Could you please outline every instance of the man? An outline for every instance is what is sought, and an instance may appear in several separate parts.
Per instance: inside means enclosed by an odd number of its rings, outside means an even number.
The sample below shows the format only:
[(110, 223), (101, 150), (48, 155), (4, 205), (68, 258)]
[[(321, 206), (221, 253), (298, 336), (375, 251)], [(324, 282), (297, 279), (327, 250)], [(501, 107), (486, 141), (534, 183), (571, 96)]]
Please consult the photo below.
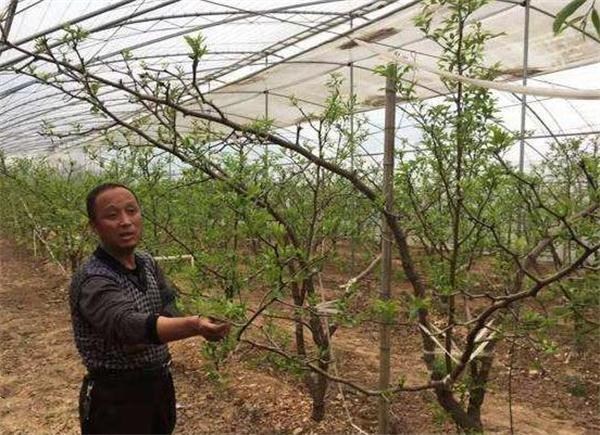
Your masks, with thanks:
[(171, 433), (175, 425), (175, 397), (172, 379), (169, 369), (170, 355), (166, 343), (176, 340), (199, 335), (210, 341), (222, 340), (229, 333), (229, 325), (194, 316), (181, 318), (174, 303), (175, 295), (160, 269), (149, 254), (134, 251), (142, 234), (142, 217), (137, 198), (129, 188), (121, 184), (107, 183), (95, 187), (87, 196), (87, 211), (90, 225), (99, 238), (100, 245), (73, 277), (70, 292), (71, 313), (76, 345), (88, 372), (84, 379), (80, 394), (80, 416), (82, 433)]

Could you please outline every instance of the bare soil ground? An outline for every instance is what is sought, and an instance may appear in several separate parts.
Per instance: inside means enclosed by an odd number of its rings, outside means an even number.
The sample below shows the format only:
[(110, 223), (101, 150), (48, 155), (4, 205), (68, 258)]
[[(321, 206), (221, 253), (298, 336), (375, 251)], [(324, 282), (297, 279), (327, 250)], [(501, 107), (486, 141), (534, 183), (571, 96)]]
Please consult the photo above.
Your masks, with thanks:
[[(77, 409), (78, 390), (84, 370), (73, 343), (67, 300), (68, 279), (49, 264), (33, 259), (29, 253), (0, 238), (0, 433), (75, 433), (79, 431)], [(201, 339), (191, 339), (171, 345), (173, 368), (178, 400), (178, 419), (176, 433), (186, 434), (209, 433), (260, 433), (321, 434), (357, 432), (355, 426), (371, 433), (376, 427), (375, 401), (332, 385), (326, 419), (318, 424), (310, 420), (310, 401), (306, 391), (298, 380), (267, 365), (256, 363), (256, 355), (244, 353), (233, 359), (223, 370), (223, 380), (217, 383), (208, 376), (200, 351)], [(598, 402), (599, 368), (596, 348), (586, 359), (571, 357), (567, 365), (564, 354), (544, 363), (546, 371), (531, 370), (532, 355), (523, 350), (516, 356), (514, 422), (517, 433), (546, 434), (569, 434), (600, 433)], [(339, 372), (365, 385), (373, 385), (378, 367), (376, 328), (367, 325), (351, 330), (341, 330), (334, 340)], [(439, 418), (432, 392), (401, 394), (395, 398), (392, 408), (395, 431), (399, 433), (426, 433), (455, 432), (452, 424)], [(484, 423), (489, 432), (508, 433), (509, 423), (506, 389), (505, 351), (501, 351), (494, 380), (484, 406)], [(424, 377), (415, 331), (400, 327), (394, 334), (393, 376), (405, 376), (408, 383), (422, 381)], [(574, 379), (578, 379), (581, 394), (573, 395), (568, 392)]]

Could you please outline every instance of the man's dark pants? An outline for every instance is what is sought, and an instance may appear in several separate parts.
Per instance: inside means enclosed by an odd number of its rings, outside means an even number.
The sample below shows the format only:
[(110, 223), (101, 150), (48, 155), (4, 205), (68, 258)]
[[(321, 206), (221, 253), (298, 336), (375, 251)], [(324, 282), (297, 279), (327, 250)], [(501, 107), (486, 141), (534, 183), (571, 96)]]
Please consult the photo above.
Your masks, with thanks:
[(136, 434), (140, 433), (151, 434), (171, 433), (175, 426), (176, 418), (175, 395), (171, 373), (168, 369), (157, 374), (147, 375), (140, 377), (124, 377), (87, 375), (84, 379), (80, 393), (79, 409), (82, 434)]

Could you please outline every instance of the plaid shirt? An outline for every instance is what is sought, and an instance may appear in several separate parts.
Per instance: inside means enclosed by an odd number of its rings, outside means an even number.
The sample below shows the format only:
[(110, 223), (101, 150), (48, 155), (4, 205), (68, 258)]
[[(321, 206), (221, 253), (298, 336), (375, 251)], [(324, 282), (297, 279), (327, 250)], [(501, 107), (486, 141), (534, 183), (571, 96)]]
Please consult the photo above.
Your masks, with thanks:
[(86, 367), (89, 371), (98, 370), (127, 370), (159, 365), (165, 363), (170, 357), (167, 345), (159, 343), (156, 332), (156, 320), (159, 314), (163, 315), (165, 308), (172, 300), (165, 296), (164, 277), (150, 255), (146, 253), (136, 253), (137, 279), (101, 248), (94, 253), (73, 276), (70, 291), (70, 304), (75, 343)]

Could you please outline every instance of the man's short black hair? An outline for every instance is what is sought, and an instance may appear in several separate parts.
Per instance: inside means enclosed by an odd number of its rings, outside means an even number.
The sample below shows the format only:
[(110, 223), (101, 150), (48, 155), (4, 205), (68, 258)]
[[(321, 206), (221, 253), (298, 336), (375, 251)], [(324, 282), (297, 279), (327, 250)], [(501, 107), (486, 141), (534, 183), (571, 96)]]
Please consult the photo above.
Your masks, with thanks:
[(115, 183), (109, 182), (107, 183), (103, 183), (93, 188), (88, 194), (86, 198), (86, 204), (87, 214), (90, 221), (94, 221), (96, 217), (95, 208), (95, 203), (97, 196), (98, 196), (105, 191), (116, 188), (123, 188), (129, 191), (135, 198), (139, 205), (139, 201), (136, 194), (129, 187), (125, 185), (120, 183)]

